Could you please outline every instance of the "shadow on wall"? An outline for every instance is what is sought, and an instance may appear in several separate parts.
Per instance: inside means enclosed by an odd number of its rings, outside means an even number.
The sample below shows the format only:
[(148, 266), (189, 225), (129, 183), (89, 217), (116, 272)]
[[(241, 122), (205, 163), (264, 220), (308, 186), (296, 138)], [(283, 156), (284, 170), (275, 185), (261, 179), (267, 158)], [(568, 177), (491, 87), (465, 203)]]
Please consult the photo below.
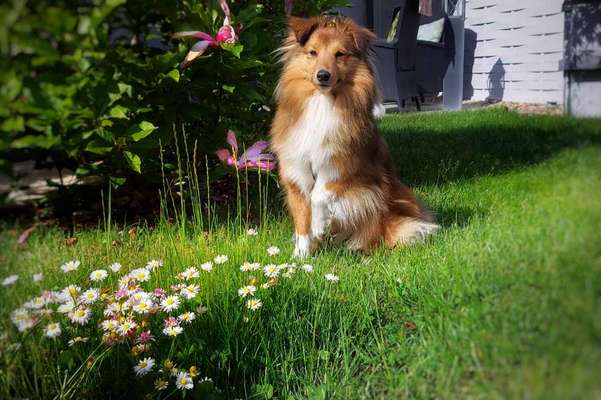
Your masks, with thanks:
[(475, 52), (477, 44), (477, 33), (470, 29), (466, 29), (464, 35), (464, 77), (463, 100), (470, 100), (474, 95), (474, 88), (472, 83), (475, 58)]
[(492, 68), (489, 73), (488, 79), (488, 83), (487, 88), (489, 92), (487, 99), (489, 101), (502, 101), (504, 96), (505, 86), (505, 77), (506, 71), (504, 67), (501, 59), (499, 58)]
[(571, 65), (578, 65), (580, 68), (591, 69), (601, 68), (601, 61), (599, 58), (601, 51), (601, 5), (597, 4), (578, 4), (573, 9), (574, 17), (570, 20), (575, 21), (569, 28), (571, 33), (566, 44), (566, 61)]

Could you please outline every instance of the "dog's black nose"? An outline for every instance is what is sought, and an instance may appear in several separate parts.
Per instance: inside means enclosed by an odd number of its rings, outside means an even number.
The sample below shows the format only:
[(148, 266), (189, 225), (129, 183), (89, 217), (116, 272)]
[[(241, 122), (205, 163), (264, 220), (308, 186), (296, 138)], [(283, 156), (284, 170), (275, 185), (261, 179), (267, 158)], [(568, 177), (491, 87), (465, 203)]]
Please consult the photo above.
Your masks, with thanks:
[(321, 83), (327, 83), (330, 79), (331, 75), (328, 71), (324, 70), (319, 70), (321, 71), (318, 71), (316, 76), (318, 81)]

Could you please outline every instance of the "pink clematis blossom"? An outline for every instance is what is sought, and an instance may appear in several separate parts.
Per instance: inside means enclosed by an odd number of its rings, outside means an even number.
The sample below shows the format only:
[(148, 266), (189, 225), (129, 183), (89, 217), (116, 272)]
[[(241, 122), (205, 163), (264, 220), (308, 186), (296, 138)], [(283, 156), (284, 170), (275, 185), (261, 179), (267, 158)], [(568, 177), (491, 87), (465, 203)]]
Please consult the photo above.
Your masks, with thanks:
[(235, 29), (230, 23), (231, 13), (226, 0), (219, 0), (219, 3), (225, 15), (223, 25), (219, 30), (217, 34), (214, 38), (209, 34), (201, 31), (188, 31), (178, 32), (173, 35), (174, 38), (190, 38), (201, 39), (192, 46), (184, 59), (180, 64), (180, 69), (186, 69), (195, 59), (199, 57), (210, 47), (218, 47), (221, 43), (232, 44), (237, 42), (238, 38)]
[(272, 171), (276, 166), (275, 157), (271, 154), (262, 152), (270, 145), (267, 141), (258, 141), (250, 147), (238, 158), (238, 147), (236, 135), (233, 131), (229, 131), (226, 139), (232, 148), (232, 152), (226, 149), (220, 149), (216, 151), (216, 155), (224, 163), (237, 169), (254, 168), (265, 171)]

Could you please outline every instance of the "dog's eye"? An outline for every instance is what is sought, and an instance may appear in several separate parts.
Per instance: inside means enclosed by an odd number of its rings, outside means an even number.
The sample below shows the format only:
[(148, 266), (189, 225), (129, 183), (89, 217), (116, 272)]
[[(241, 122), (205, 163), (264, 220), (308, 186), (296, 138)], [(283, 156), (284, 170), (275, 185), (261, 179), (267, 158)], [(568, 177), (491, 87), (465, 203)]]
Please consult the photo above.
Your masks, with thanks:
[(335, 54), (336, 58), (342, 57), (346, 55), (346, 53), (339, 51)]
[(317, 56), (317, 51), (313, 50), (312, 49), (309, 53), (310, 55), (314, 57)]

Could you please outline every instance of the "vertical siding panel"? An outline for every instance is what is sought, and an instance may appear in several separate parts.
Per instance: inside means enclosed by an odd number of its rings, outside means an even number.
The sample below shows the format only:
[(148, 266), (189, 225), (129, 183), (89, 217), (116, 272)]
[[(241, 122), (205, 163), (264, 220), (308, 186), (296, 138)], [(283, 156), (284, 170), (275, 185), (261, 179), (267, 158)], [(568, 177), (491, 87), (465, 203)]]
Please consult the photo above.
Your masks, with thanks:
[(466, 0), (466, 28), (476, 33), (474, 56), (466, 58), (467, 63), (473, 62), (473, 68), (465, 68), (473, 71), (472, 76), (465, 76), (465, 81), (473, 87), (473, 100), (495, 98), (507, 101), (534, 102), (552, 102), (563, 103), (563, 75), (559, 68), (559, 63), (562, 58), (563, 40), (563, 14), (561, 10), (563, 0)]

